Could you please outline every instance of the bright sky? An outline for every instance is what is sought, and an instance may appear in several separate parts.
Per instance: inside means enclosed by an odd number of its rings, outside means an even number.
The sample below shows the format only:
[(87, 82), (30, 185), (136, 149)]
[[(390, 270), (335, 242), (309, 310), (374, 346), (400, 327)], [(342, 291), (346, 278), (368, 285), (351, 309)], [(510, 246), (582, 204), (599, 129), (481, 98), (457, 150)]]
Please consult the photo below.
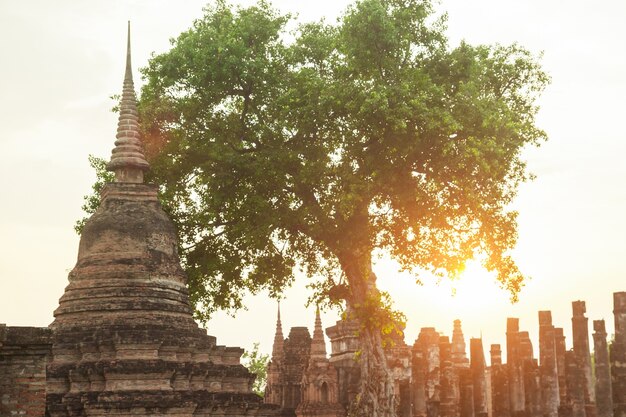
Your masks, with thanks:
[[(454, 299), (449, 284), (416, 286), (411, 277), (398, 275), (391, 261), (376, 265), (380, 287), (391, 292), (397, 307), (408, 315), (407, 342), (412, 344), (421, 327), (432, 326), (450, 335), (454, 318), (462, 318), (466, 338), (483, 335), (486, 351), (490, 343), (504, 343), (506, 317), (519, 317), (521, 330), (528, 330), (537, 350), (538, 310), (551, 309), (555, 325), (564, 327), (571, 347), (571, 300), (586, 300), (589, 320), (605, 318), (609, 335), (613, 331), (612, 292), (626, 290), (624, 267), (626, 260), (626, 163), (626, 134), (622, 126), (626, 111), (626, 47), (625, 4), (624, 0), (582, 1), (443, 0), (438, 8), (449, 13), (449, 35), (452, 45), (464, 38), (471, 43), (520, 43), (535, 52), (544, 52), (543, 65), (554, 80), (542, 97), (538, 124), (549, 133), (550, 140), (540, 148), (526, 152), (530, 170), (537, 175), (536, 181), (523, 185), (514, 206), (519, 210), (519, 242), (514, 254), (522, 270), (532, 277), (520, 296), (520, 302), (513, 306), (478, 268), (470, 268), (467, 279), (459, 283)], [(116, 119), (109, 96), (121, 92), (125, 52), (126, 20), (132, 20), (134, 73), (137, 86), (141, 83), (137, 69), (145, 65), (152, 51), (166, 51), (169, 41), (202, 15), (203, 2), (166, 0), (19, 1), (0, 0), (0, 189), (0, 323), (11, 325), (48, 326), (76, 259), (78, 240), (72, 225), (81, 215), (82, 196), (88, 193), (95, 176), (87, 162), (87, 154), (108, 157), (114, 141)], [(209, 333), (218, 337), (218, 343), (248, 348), (258, 340), (263, 351), (271, 351), (275, 319), (275, 303), (263, 296), (249, 298), (249, 310), (231, 318), (219, 313), (209, 326)], [(299, 13), (301, 20), (334, 19), (349, 2), (342, 0), (309, 2), (283, 0), (273, 2), (281, 10)], [(314, 311), (303, 306), (307, 296), (303, 283), (290, 291), (282, 304), (284, 332), (291, 326), (312, 326)], [(326, 326), (336, 321), (336, 313), (322, 315)]]

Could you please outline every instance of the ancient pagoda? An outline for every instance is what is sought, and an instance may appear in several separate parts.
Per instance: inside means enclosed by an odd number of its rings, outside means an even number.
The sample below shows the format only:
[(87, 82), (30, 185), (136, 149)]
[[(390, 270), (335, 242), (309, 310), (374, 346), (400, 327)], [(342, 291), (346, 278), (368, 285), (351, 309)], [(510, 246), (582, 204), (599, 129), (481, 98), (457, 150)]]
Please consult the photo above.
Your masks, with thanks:
[(71, 416), (273, 416), (277, 407), (264, 404), (251, 390), (254, 377), (239, 362), (243, 349), (216, 346), (216, 339), (197, 326), (193, 318), (186, 285), (187, 281), (179, 262), (176, 229), (159, 204), (156, 185), (145, 184), (142, 179), (149, 166), (143, 152), (132, 76), (129, 27), (126, 67), (115, 146), (107, 168), (115, 174), (115, 182), (107, 184), (101, 194), (100, 207), (85, 224), (81, 237), (76, 265), (69, 275), (69, 282), (54, 314), (52, 350), (52, 358), (47, 367), (46, 414), (52, 417)]

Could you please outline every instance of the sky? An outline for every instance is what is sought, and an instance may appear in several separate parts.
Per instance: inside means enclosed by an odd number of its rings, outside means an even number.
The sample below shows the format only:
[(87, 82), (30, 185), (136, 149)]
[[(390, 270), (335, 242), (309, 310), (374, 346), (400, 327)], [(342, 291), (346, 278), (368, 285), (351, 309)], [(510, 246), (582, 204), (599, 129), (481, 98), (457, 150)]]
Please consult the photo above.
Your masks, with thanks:
[[(537, 350), (538, 310), (552, 310), (554, 325), (565, 328), (567, 343), (571, 346), (571, 300), (586, 300), (590, 327), (593, 319), (605, 319), (609, 335), (613, 332), (612, 292), (626, 291), (626, 186), (626, 134), (623, 127), (626, 114), (626, 25), (626, 4), (623, 0), (581, 1), (441, 0), (436, 10), (448, 13), (448, 35), (452, 46), (464, 39), (473, 44), (518, 43), (537, 54), (543, 53), (542, 64), (553, 80), (541, 98), (537, 124), (548, 133), (549, 140), (539, 148), (529, 148), (524, 153), (529, 168), (538, 178), (522, 185), (512, 208), (519, 210), (519, 240), (513, 254), (523, 272), (530, 277), (516, 305), (510, 305), (507, 294), (496, 287), (491, 277), (474, 265), (454, 288), (447, 282), (416, 285), (412, 276), (399, 274), (392, 260), (380, 259), (375, 266), (381, 288), (390, 292), (396, 307), (407, 315), (406, 343), (412, 344), (421, 327), (433, 326), (451, 336), (453, 319), (461, 318), (466, 338), (483, 336), (486, 351), (490, 343), (505, 343), (506, 317), (519, 317), (521, 330), (528, 330)], [(72, 226), (82, 216), (81, 205), (95, 178), (86, 158), (90, 154), (109, 158), (117, 126), (110, 96), (121, 92), (125, 54), (126, 21), (131, 20), (134, 75), (137, 91), (142, 83), (137, 69), (146, 65), (151, 54), (167, 51), (170, 41), (202, 15), (204, 1), (146, 0), (95, 0), (19, 1), (0, 0), (0, 241), (0, 322), (12, 326), (47, 326), (67, 283), (67, 275), (76, 261), (79, 239)], [(270, 352), (275, 326), (276, 303), (263, 294), (247, 299), (248, 310), (231, 317), (219, 312), (207, 327), (220, 344), (249, 348), (258, 341), (262, 352)], [(280, 10), (297, 14), (302, 22), (324, 18), (333, 22), (350, 2), (342, 0), (308, 2), (281, 0), (272, 3)], [(314, 308), (305, 308), (307, 293), (304, 276), (281, 303), (284, 333), (292, 326), (313, 326)], [(333, 311), (321, 315), (326, 326), (338, 319)]]

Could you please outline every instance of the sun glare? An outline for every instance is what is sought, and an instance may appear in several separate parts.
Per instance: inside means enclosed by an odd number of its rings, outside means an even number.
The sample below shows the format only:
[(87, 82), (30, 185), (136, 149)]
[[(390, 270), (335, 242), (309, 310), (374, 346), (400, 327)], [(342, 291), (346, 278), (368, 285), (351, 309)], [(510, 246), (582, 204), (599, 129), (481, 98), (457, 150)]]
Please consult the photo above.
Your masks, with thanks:
[(460, 277), (454, 280), (444, 279), (438, 280), (433, 277), (422, 277), (423, 286), (416, 286), (412, 275), (400, 276), (393, 272), (396, 265), (392, 260), (382, 259), (375, 269), (378, 276), (381, 289), (389, 292), (397, 309), (406, 313), (410, 319), (406, 330), (410, 338), (416, 336), (420, 327), (433, 326), (445, 332), (451, 328), (453, 319), (460, 319), (465, 323), (474, 323), (467, 335), (476, 337), (484, 331), (500, 330), (511, 309), (509, 293), (499, 287), (494, 274), (485, 270), (478, 261), (469, 261)]
[(440, 301), (445, 304), (451, 309), (461, 314), (466, 315), (473, 312), (487, 313), (493, 310), (494, 304), (507, 303), (509, 296), (503, 289), (501, 289), (496, 281), (495, 274), (488, 271), (483, 268), (478, 261), (468, 261), (465, 269), (461, 274), (459, 278), (455, 280), (442, 281), (439, 285), (442, 292), (440, 295)]

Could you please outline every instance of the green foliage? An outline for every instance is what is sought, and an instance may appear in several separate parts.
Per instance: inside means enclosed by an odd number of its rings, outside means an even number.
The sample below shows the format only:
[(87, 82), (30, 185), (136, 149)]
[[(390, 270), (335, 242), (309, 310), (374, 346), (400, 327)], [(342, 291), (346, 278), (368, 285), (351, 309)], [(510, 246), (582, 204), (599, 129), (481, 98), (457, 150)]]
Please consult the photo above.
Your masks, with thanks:
[(74, 228), (77, 234), (81, 234), (85, 223), (89, 216), (94, 213), (98, 209), (100, 202), (100, 192), (106, 183), (113, 182), (115, 174), (106, 170), (107, 161), (103, 158), (99, 158), (93, 155), (89, 155), (88, 158), (90, 166), (96, 171), (96, 181), (92, 186), (92, 193), (88, 195), (84, 196), (84, 203), (81, 207), (86, 216), (81, 219), (76, 221)]
[(222, 1), (205, 9), (205, 16), (174, 40), (170, 51), (153, 57), (143, 72), (146, 82), (142, 90), (140, 109), (153, 182), (161, 184), (162, 198), (179, 229), (184, 265), (189, 275), (190, 293), (199, 319), (206, 320), (214, 309), (240, 309), (244, 292), (267, 290), (274, 297), (292, 283), (297, 268), (318, 280), (312, 283), (321, 299), (328, 299), (337, 286), (346, 285), (342, 298), (365, 300), (355, 294), (355, 282), (373, 279), (363, 268), (347, 273), (353, 263), (369, 268), (372, 250), (391, 254), (405, 270), (455, 276), (472, 256), (484, 255), (486, 269), (498, 271), (498, 280), (516, 298), (524, 277), (508, 253), (516, 241), (516, 213), (508, 210), (520, 182), (529, 178), (521, 152), (527, 144), (538, 145), (546, 134), (535, 126), (536, 98), (549, 80), (534, 56), (520, 46), (474, 46), (464, 43), (451, 49), (445, 37), (445, 16), (436, 16), (430, 0), (364, 0), (351, 5), (336, 25), (323, 22), (301, 24), (293, 34), (284, 29), (290, 17), (279, 14), (263, 1), (249, 8), (234, 8)]
[(264, 392), (267, 379), (267, 368), (269, 361), (269, 355), (260, 353), (259, 350), (259, 343), (255, 342), (251, 351), (245, 351), (242, 357), (244, 366), (246, 366), (251, 373), (257, 375), (252, 388), (252, 389), (256, 394), (262, 397), (264, 396)]

